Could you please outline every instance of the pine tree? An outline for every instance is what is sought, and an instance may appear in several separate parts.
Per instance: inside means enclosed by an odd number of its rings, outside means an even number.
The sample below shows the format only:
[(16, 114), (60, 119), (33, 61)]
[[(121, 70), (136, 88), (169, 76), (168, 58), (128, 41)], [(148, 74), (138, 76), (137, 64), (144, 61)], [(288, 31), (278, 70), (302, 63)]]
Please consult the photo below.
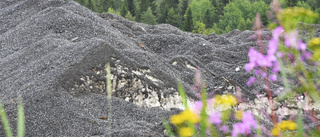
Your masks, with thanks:
[(152, 11), (153, 15), (157, 16), (155, 15), (157, 15), (157, 11), (156, 13), (157, 9), (156, 1), (154, 0), (149, 0), (148, 3), (148, 4), (150, 7)]
[(178, 20), (176, 20), (180, 17), (174, 12), (176, 11), (172, 8), (171, 8), (168, 13), (168, 15), (166, 19), (166, 23), (170, 24), (174, 26), (179, 27)]
[(187, 9), (189, 4), (188, 1), (189, 0), (182, 0), (181, 2), (181, 6), (180, 15), (184, 15)]
[(94, 11), (94, 6), (92, 2), (92, 0), (88, 0), (88, 2), (87, 6), (90, 10)]
[(246, 23), (244, 19), (245, 18), (242, 18), (239, 23), (237, 27), (237, 29), (241, 30), (242, 31), (246, 30), (247, 28)]
[(120, 12), (121, 16), (125, 17), (126, 16), (128, 12), (127, 5), (126, 1), (123, 1), (121, 11)]
[(146, 12), (148, 10), (149, 4), (149, 0), (141, 0), (139, 5), (141, 13)]
[(157, 24), (157, 20), (156, 22), (157, 18), (153, 15), (151, 8), (149, 6), (147, 10), (147, 11), (142, 14), (141, 19), (142, 22), (150, 25), (154, 25)]
[(125, 18), (129, 20), (134, 21), (135, 19), (130, 12), (129, 10), (128, 12), (125, 17)]
[(246, 30), (252, 30), (253, 24), (252, 20), (250, 20), (249, 17), (246, 21)]
[(186, 11), (186, 14), (184, 16), (184, 24), (183, 29), (186, 31), (191, 32), (193, 29), (193, 23), (192, 14), (191, 7), (188, 7)]
[(78, 0), (78, 2), (82, 5), (84, 5), (85, 4), (85, 0)]
[(158, 22), (161, 23), (166, 23), (166, 17), (167, 19), (169, 9), (167, 4), (164, 2), (163, 1), (160, 5), (160, 15), (158, 19)]
[(207, 28), (211, 28), (213, 24), (212, 18), (213, 18), (211, 15), (211, 14), (209, 9), (207, 9), (205, 14), (204, 23), (206, 27)]
[(132, 16), (135, 16), (135, 8), (134, 1), (132, 0), (127, 0), (127, 8), (129, 12), (130, 12)]
[(285, 3), (286, 7), (292, 7), (297, 6), (297, 4), (299, 0), (285, 0)]

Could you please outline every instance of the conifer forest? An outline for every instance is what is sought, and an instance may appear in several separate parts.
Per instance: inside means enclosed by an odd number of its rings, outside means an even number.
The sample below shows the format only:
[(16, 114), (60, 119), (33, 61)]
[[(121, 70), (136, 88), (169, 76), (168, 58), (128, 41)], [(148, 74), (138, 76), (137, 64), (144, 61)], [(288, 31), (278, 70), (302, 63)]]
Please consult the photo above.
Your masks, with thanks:
[[(245, 30), (251, 30), (257, 13), (259, 12), (263, 25), (267, 26), (271, 20), (268, 14), (272, 0), (75, 0), (93, 11), (101, 13), (106, 12), (117, 14), (133, 21), (140, 22), (152, 25), (164, 23), (172, 25), (182, 30), (195, 33), (204, 34), (208, 34), (212, 33), (221, 34), (226, 33), (234, 29)], [(310, 9), (320, 14), (320, 0), (279, 0), (283, 8), (290, 7), (302, 7), (306, 9)]]

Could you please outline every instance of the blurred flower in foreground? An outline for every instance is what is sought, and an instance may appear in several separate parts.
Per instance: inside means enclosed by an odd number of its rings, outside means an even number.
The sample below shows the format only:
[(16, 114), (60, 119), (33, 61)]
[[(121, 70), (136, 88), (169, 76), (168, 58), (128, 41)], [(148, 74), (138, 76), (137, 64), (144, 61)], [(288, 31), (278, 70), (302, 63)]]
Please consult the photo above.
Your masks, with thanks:
[(189, 122), (193, 124), (198, 123), (200, 121), (200, 117), (194, 113), (192, 112), (188, 109), (186, 110), (185, 110), (179, 114), (178, 115), (174, 115), (170, 117), (170, 121), (171, 123), (176, 125), (183, 124), (185, 122)]
[(222, 95), (216, 95), (214, 96), (215, 102), (214, 101), (215, 105), (216, 106), (220, 106), (225, 109), (227, 109), (237, 104), (237, 100), (233, 95), (229, 94), (226, 94)]
[(194, 113), (188, 109), (183, 111), (180, 114), (176, 115), (172, 115), (170, 118), (170, 122), (173, 124), (177, 125), (178, 129), (178, 135), (184, 137), (191, 136), (195, 133), (194, 129), (188, 126), (188, 123), (193, 124), (199, 123), (200, 119), (199, 115), (198, 115)]
[(247, 111), (248, 112), (243, 112), (242, 115), (242, 123), (235, 123), (233, 126), (232, 137), (238, 137), (239, 134), (250, 134), (251, 132), (251, 128), (255, 129), (257, 127), (257, 123), (255, 119), (254, 118), (254, 117), (251, 112)]
[(312, 56), (312, 59), (316, 61), (320, 59), (320, 37), (316, 38), (314, 38), (309, 41), (308, 44), (308, 48), (310, 48), (314, 52)]
[[(268, 67), (272, 68), (272, 72), (275, 73), (269, 76), (265, 73), (257, 73), (260, 74), (264, 77), (270, 77), (269, 78), (270, 80), (275, 81), (277, 80), (277, 74), (279, 70), (280, 69), (277, 61), (276, 54), (278, 50), (278, 44), (280, 40), (280, 37), (284, 31), (282, 27), (280, 26), (273, 30), (272, 38), (269, 41), (268, 47), (267, 54), (265, 55), (257, 51), (252, 47), (250, 48), (248, 53), (249, 59), (249, 64), (248, 62), (245, 66), (246, 71), (249, 72), (255, 68), (259, 70), (261, 68), (257, 68), (259, 67), (263, 68), (264, 67)], [(254, 77), (250, 77), (248, 82), (247, 83), (248, 87), (249, 86), (255, 81), (255, 78)], [(294, 41), (294, 39), (291, 40), (291, 38), (288, 43), (290, 44), (292, 40)]]
[(292, 121), (283, 121), (275, 125), (271, 132), (272, 134), (272, 135), (277, 136), (281, 133), (279, 132), (282, 131), (291, 130), (292, 131), (297, 129), (297, 124)]
[(193, 135), (194, 135), (194, 130), (192, 128), (188, 127), (183, 127), (179, 129), (179, 135), (182, 137), (189, 137)]

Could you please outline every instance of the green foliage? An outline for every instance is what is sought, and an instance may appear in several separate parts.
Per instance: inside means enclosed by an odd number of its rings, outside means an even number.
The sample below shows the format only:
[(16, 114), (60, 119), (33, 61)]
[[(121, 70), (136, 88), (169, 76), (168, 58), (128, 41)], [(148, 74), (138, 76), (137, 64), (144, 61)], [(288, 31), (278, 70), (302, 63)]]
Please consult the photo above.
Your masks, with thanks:
[(181, 4), (179, 5), (181, 5), (180, 10), (180, 15), (185, 15), (185, 13), (189, 5), (189, 0), (181, 0)]
[(194, 27), (194, 30), (191, 32), (195, 33), (202, 34), (207, 34), (205, 26), (205, 24), (199, 21), (197, 21)]
[(291, 8), (287, 8), (283, 10), (282, 11), (279, 15), (279, 20), (284, 23), (282, 24), (285, 30), (290, 31), (298, 27), (298, 26), (300, 22), (309, 23), (314, 23), (318, 18), (318, 14), (315, 13), (310, 10), (309, 10), (302, 8), (298, 7), (295, 7)]
[(141, 19), (142, 22), (150, 25), (154, 25), (157, 24), (156, 18), (152, 13), (152, 11), (150, 7), (149, 7), (147, 11), (142, 14)]
[(297, 4), (299, 0), (285, 0), (285, 6), (288, 7), (293, 7), (297, 6)]
[(115, 14), (120, 15), (120, 13), (115, 11), (114, 9), (110, 7), (107, 12), (110, 13), (111, 13)]
[(166, 19), (166, 23), (170, 24), (176, 27), (180, 27), (179, 24), (180, 26), (179, 18), (180, 20), (180, 16), (177, 14), (176, 14), (174, 9), (172, 8), (171, 8), (168, 13), (168, 15)]
[(214, 15), (215, 8), (213, 6), (210, 1), (211, 0), (199, 0), (197, 1), (195, 0), (191, 2), (189, 6), (190, 6), (192, 10), (193, 22), (197, 22), (198, 21), (202, 22), (206, 22), (205, 19), (206, 13), (208, 10), (208, 14), (207, 17), (213, 17)]
[(127, 6), (128, 11), (130, 12), (132, 16), (135, 16), (135, 8), (134, 1), (132, 0), (126, 0)]
[(129, 11), (128, 12), (125, 17), (127, 19), (133, 21), (135, 21), (135, 19)]
[[(25, 131), (25, 121), (23, 105), (21, 98), (19, 97), (18, 109), (17, 116), (17, 137), (24, 137)], [(3, 127), (5, 131), (6, 137), (13, 137), (13, 134), (10, 126), (9, 121), (6, 114), (3, 106), (1, 102), (0, 103), (0, 116), (3, 126)]]
[(158, 22), (161, 23), (165, 23), (166, 21), (166, 19), (168, 15), (169, 9), (168, 5), (164, 2), (163, 1), (160, 5), (160, 17), (158, 18)]
[[(226, 6), (224, 10), (224, 14), (219, 21), (218, 26), (219, 28), (223, 30), (223, 32), (229, 32), (226, 30), (229, 30), (229, 31), (237, 28), (238, 24), (241, 20), (243, 18), (242, 11), (239, 9), (237, 7), (235, 3), (231, 2)], [(228, 26), (228, 29), (227, 28)]]
[(266, 2), (260, 1), (255, 1), (252, 5), (252, 11), (250, 12), (254, 13), (254, 16), (251, 16), (249, 19), (253, 21), (254, 20), (257, 13), (260, 13), (260, 17), (263, 24), (264, 25), (270, 24), (269, 23), (270, 21), (268, 16), (267, 14), (270, 9), (270, 6), (265, 3)]
[(183, 27), (185, 31), (191, 32), (193, 29), (193, 24), (192, 13), (191, 8), (190, 6), (187, 10), (185, 15), (184, 16), (184, 26)]
[(246, 21), (246, 29), (244, 30), (252, 30), (253, 25), (253, 21), (248, 18)]
[(128, 12), (127, 5), (126, 1), (123, 1), (122, 6), (120, 13), (121, 16), (125, 17), (126, 16)]
[(212, 15), (208, 9), (207, 9), (205, 13), (204, 19), (204, 23), (206, 26), (206, 28), (208, 28), (212, 27), (213, 23), (212, 18), (213, 20)]
[(92, 0), (88, 0), (87, 7), (93, 11), (95, 11), (94, 4), (93, 6)]
[(246, 23), (244, 19), (242, 18), (239, 23), (237, 27), (238, 29), (242, 31), (245, 30), (246, 30)]
[(18, 118), (17, 123), (17, 136), (20, 137), (24, 137), (25, 131), (25, 121), (24, 110), (22, 100), (20, 96), (19, 99), (20, 97), (18, 105), (18, 110), (17, 115), (18, 113), (17, 120)]
[(306, 2), (302, 1), (300, 1), (297, 3), (297, 7), (300, 7), (311, 10), (311, 6), (309, 6)]

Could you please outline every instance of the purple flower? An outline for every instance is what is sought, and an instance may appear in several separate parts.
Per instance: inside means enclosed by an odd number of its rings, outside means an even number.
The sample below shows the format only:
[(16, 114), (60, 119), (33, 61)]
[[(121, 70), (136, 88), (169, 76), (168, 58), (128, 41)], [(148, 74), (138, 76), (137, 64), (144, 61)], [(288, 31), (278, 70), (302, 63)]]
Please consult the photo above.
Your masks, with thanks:
[(251, 127), (256, 128), (257, 124), (256, 119), (255, 121), (254, 117), (251, 112), (247, 111), (248, 112), (244, 112), (242, 117), (242, 121), (247, 127), (246, 131), (247, 130), (248, 132), (246, 133), (250, 133), (250, 129)]
[(282, 27), (280, 26), (278, 27), (275, 29), (274, 28), (273, 35), (273, 39), (277, 41), (279, 41), (279, 38), (282, 32), (284, 31)]
[(253, 116), (251, 112), (247, 111), (248, 112), (244, 112), (242, 118), (242, 123), (237, 123), (233, 125), (232, 137), (238, 137), (238, 134), (250, 134), (251, 132), (251, 128), (255, 128), (254, 129), (257, 127), (257, 123)]
[(222, 132), (226, 133), (229, 132), (229, 127), (225, 125), (224, 125), (219, 128)]
[(202, 101), (197, 101), (193, 104), (192, 109), (195, 113), (196, 112), (200, 113), (202, 109), (203, 105)]
[(209, 116), (209, 121), (214, 124), (218, 124), (217, 125), (221, 123), (221, 113), (219, 112), (211, 112), (211, 114)]
[(310, 52), (306, 51), (304, 52), (303, 53), (303, 54), (306, 59), (310, 59), (312, 55)]
[(245, 65), (245, 68), (247, 72), (250, 72), (254, 67), (255, 69), (256, 65), (254, 62), (249, 62), (249, 63)]
[(267, 54), (270, 55), (274, 55), (278, 49), (278, 41), (277, 41), (273, 38), (269, 41)]
[(250, 77), (246, 84), (248, 85), (246, 86), (250, 86), (255, 80), (255, 78), (254, 77)]
[(272, 72), (275, 73), (279, 72), (280, 68), (279, 64), (277, 63), (279, 62), (274, 62), (273, 67), (273, 68)]
[(269, 75), (269, 79), (272, 81), (276, 81), (277, 80), (277, 76), (274, 74), (270, 76)]
[(298, 49), (297, 44), (298, 31), (296, 30), (294, 31), (293, 31), (289, 33), (288, 32), (285, 36), (285, 39), (284, 44), (288, 47), (293, 47)]
[(298, 48), (297, 46), (298, 50), (304, 50), (302, 51), (306, 50), (307, 47), (305, 43), (303, 42), (301, 41), (303, 40), (299, 40), (298, 43)]
[(233, 125), (232, 136), (233, 137), (238, 137), (238, 134), (244, 134), (245, 133), (243, 128), (243, 124), (241, 123), (236, 123)]

